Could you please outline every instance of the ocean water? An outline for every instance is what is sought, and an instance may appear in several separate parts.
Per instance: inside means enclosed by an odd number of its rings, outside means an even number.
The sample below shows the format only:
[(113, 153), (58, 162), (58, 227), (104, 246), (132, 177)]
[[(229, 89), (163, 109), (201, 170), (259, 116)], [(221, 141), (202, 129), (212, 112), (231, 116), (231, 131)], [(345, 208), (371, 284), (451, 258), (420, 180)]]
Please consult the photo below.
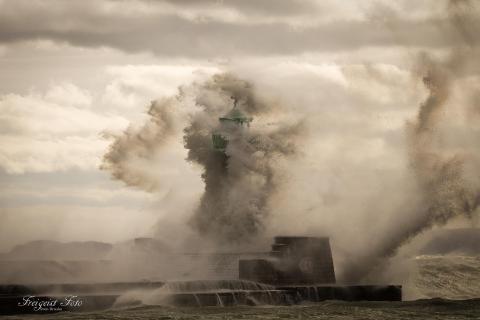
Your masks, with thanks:
[(416, 291), (421, 297), (428, 298), (440, 297), (447, 299), (461, 299), (480, 298), (480, 256), (448, 255), (445, 256), (437, 255), (416, 256), (415, 261), (418, 267), (412, 285)]
[(454, 300), (431, 299), (401, 302), (353, 302), (329, 301), (313, 304), (286, 306), (226, 307), (178, 308), (159, 306), (145, 306), (122, 310), (111, 310), (94, 313), (62, 313), (47, 315), (7, 316), (6, 319), (83, 319), (111, 319), (119, 320), (136, 319), (140, 320), (153, 319), (186, 319), (216, 319), (220, 320), (233, 319), (260, 319), (264, 320), (271, 319), (398, 319), (480, 319), (480, 300)]
[(6, 316), (5, 319), (136, 319), (140, 320), (153, 319), (322, 319), (480, 319), (480, 256), (442, 256), (427, 255), (415, 257), (415, 262), (419, 268), (409, 286), (414, 286), (415, 292), (423, 298), (411, 301), (393, 302), (362, 302), (326, 301), (319, 303), (308, 303), (291, 306), (270, 306), (266, 305), (254, 306), (218, 307), (202, 307), (180, 308), (157, 305), (149, 305), (87, 313), (64, 313), (41, 315)]

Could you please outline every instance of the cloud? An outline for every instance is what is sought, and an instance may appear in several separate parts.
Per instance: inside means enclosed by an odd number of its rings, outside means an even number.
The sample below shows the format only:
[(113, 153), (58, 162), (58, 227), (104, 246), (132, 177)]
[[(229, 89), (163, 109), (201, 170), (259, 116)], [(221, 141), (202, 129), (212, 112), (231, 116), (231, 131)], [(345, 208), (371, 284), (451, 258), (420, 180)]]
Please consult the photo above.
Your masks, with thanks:
[(164, 0), (166, 1), (161, 1), (178, 7), (199, 9), (204, 8), (219, 8), (219, 7), (231, 9), (246, 14), (255, 14), (289, 16), (309, 13), (313, 10), (316, 11), (321, 7), (318, 2), (314, 1), (290, 0), (264, 0), (260, 1), (252, 0), (237, 1), (225, 0), (221, 1), (203, 0), (198, 1), (192, 0), (182, 0), (178, 1), (172, 0)]
[[(421, 15), (402, 16), (387, 22), (383, 19), (365, 14), (351, 18), (352, 8), (361, 7), (356, 11), (365, 12), (376, 2), (348, 5), (331, 2), (327, 5), (312, 1), (296, 6), (285, 1), (275, 5), (270, 1), (261, 1), (253, 3), (240, 1), (234, 2), (225, 1), (216, 15), (208, 15), (208, 10), (212, 5), (205, 1), (198, 3), (189, 2), (109, 1), (99, 2), (85, 1), (65, 4), (61, 1), (49, 2), (48, 6), (42, 1), (12, 1), (3, 3), (0, 9), (0, 42), (7, 43), (30, 40), (47, 39), (82, 47), (110, 47), (129, 52), (152, 52), (160, 56), (200, 58), (226, 57), (250, 55), (290, 55), (308, 52), (349, 50), (367, 47), (387, 47), (400, 43), (406, 46), (440, 48), (458, 44), (461, 32), (442, 15), (425, 17)], [(394, 13), (406, 13), (408, 0), (392, 9)], [(240, 19), (225, 19), (225, 10), (232, 10)], [(480, 40), (478, 34), (471, 34), (471, 42), (476, 46)], [(321, 13), (339, 12), (327, 19)], [(472, 23), (478, 26), (478, 20), (472, 19)], [(291, 20), (288, 10), (296, 18)]]
[(51, 86), (44, 92), (36, 90), (24, 95), (11, 93), (0, 95), (0, 168), (10, 173), (38, 172), (74, 169), (91, 170), (99, 167), (103, 153), (110, 142), (103, 137), (104, 133), (112, 133), (119, 132), (144, 117), (150, 102), (156, 98), (169, 94), (181, 84), (190, 82), (208, 72), (213, 72), (209, 69), (192, 66), (127, 66), (108, 66), (105, 71), (110, 79), (98, 94), (94, 94), (71, 83), (63, 83)]
[(135, 113), (140, 105), (144, 105), (146, 110), (150, 102), (156, 98), (173, 95), (177, 92), (178, 86), (209, 75), (217, 71), (217, 67), (203, 67), (196, 65), (175, 65), (116, 65), (107, 67), (106, 72), (112, 79), (106, 87), (101, 99), (103, 104), (117, 108), (132, 109)]
[(0, 104), (2, 129), (0, 140), (2, 147), (0, 153), (0, 165), (5, 171), (13, 173), (21, 173), (27, 171), (45, 171), (64, 170), (71, 167), (86, 169), (97, 166), (96, 154), (106, 147), (106, 142), (98, 135), (104, 129), (118, 130), (126, 126), (126, 120), (118, 116), (108, 116), (104, 114), (98, 114), (90, 110), (92, 101), (90, 96), (71, 84), (67, 84), (63, 86), (54, 86), (44, 94), (33, 93), (25, 96), (10, 94), (0, 96)]

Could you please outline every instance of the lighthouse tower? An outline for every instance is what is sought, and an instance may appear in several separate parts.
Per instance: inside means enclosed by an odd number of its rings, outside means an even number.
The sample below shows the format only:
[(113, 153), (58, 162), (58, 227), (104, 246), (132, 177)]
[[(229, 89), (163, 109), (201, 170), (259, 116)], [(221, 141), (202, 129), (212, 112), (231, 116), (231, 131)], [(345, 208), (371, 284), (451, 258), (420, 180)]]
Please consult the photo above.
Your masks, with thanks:
[(224, 116), (219, 118), (219, 127), (216, 131), (212, 133), (212, 144), (214, 149), (221, 152), (225, 152), (225, 150), (228, 144), (228, 133), (229, 133), (235, 130), (241, 130), (245, 126), (249, 127), (250, 124), (254, 119), (246, 116), (240, 109), (237, 105), (237, 100), (234, 100), (234, 106), (231, 111)]

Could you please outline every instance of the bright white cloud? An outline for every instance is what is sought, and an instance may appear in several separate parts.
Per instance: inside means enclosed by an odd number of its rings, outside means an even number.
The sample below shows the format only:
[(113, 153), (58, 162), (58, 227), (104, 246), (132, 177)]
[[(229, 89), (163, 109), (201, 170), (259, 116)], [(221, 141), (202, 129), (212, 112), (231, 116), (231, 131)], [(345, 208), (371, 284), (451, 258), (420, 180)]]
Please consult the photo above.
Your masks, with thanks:
[(26, 95), (6, 94), (0, 97), (0, 121), (2, 128), (0, 135), (0, 167), (10, 173), (53, 171), (74, 168), (85, 170), (93, 170), (99, 167), (102, 157), (110, 142), (102, 136), (104, 132), (117, 133), (123, 130), (129, 125), (142, 119), (151, 101), (160, 97), (174, 94), (179, 86), (213, 73), (217, 69), (211, 68), (199, 68), (195, 66), (106, 66), (105, 71), (109, 79), (102, 94), (94, 94), (71, 83), (65, 83), (52, 86), (45, 92), (34, 91)]
[(219, 71), (217, 67), (201, 67), (193, 65), (115, 65), (106, 67), (106, 73), (112, 79), (106, 87), (104, 92), (101, 97), (101, 101), (104, 106), (116, 109), (125, 109), (121, 112), (126, 112), (133, 111), (129, 114), (138, 118), (138, 105), (148, 105), (151, 101), (161, 97), (175, 95), (178, 91), (178, 87), (196, 80), (199, 81)]

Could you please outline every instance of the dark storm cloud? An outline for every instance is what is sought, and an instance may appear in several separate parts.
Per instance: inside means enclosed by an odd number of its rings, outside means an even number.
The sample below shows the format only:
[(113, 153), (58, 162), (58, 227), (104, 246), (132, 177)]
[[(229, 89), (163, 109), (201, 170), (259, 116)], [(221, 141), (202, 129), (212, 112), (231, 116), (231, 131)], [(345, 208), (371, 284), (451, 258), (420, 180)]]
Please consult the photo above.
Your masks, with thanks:
[(164, 0), (160, 2), (169, 3), (176, 6), (183, 7), (200, 7), (217, 8), (222, 7), (248, 14), (260, 14), (270, 16), (274, 15), (281, 16), (290, 16), (300, 14), (304, 14), (319, 10), (323, 7), (313, 1), (303, 0), (242, 0), (240, 1), (234, 0)]
[[(76, 46), (89, 47), (111, 47), (130, 52), (148, 51), (160, 55), (191, 57), (215, 57), (245, 55), (253, 55), (296, 54), (305, 52), (347, 50), (375, 46), (379, 47), (396, 45), (399, 38), (407, 39), (400, 44), (405, 46), (442, 48), (451, 46), (461, 42), (461, 31), (451, 24), (439, 18), (435, 21), (427, 20), (396, 19), (389, 24), (390, 28), (385, 28), (377, 22), (366, 20), (329, 19), (319, 22), (305, 21), (306, 25), (292, 25), (291, 20), (281, 18), (289, 12), (291, 5), (281, 0), (276, 7), (272, 1), (238, 2), (224, 1), (226, 7), (248, 15), (248, 10), (255, 10), (256, 14), (276, 15), (277, 19), (272, 20), (246, 19), (229, 20), (224, 18), (220, 12), (205, 15), (209, 10), (196, 14), (192, 8), (204, 6), (208, 8), (210, 2), (205, 0), (198, 2), (184, 0), (164, 8), (165, 2), (141, 1), (74, 2), (58, 1), (33, 1), (29, 2), (17, 1), (8, 1), (0, 2), (0, 43), (9, 43), (29, 40), (44, 39), (69, 43)], [(294, 17), (296, 11), (299, 17), (308, 4), (304, 4), (291, 12)], [(472, 45), (476, 46), (480, 39), (480, 34), (473, 34), (471, 40)], [(472, 19), (472, 23), (480, 30), (480, 21)], [(400, 30), (393, 36), (391, 29)]]

